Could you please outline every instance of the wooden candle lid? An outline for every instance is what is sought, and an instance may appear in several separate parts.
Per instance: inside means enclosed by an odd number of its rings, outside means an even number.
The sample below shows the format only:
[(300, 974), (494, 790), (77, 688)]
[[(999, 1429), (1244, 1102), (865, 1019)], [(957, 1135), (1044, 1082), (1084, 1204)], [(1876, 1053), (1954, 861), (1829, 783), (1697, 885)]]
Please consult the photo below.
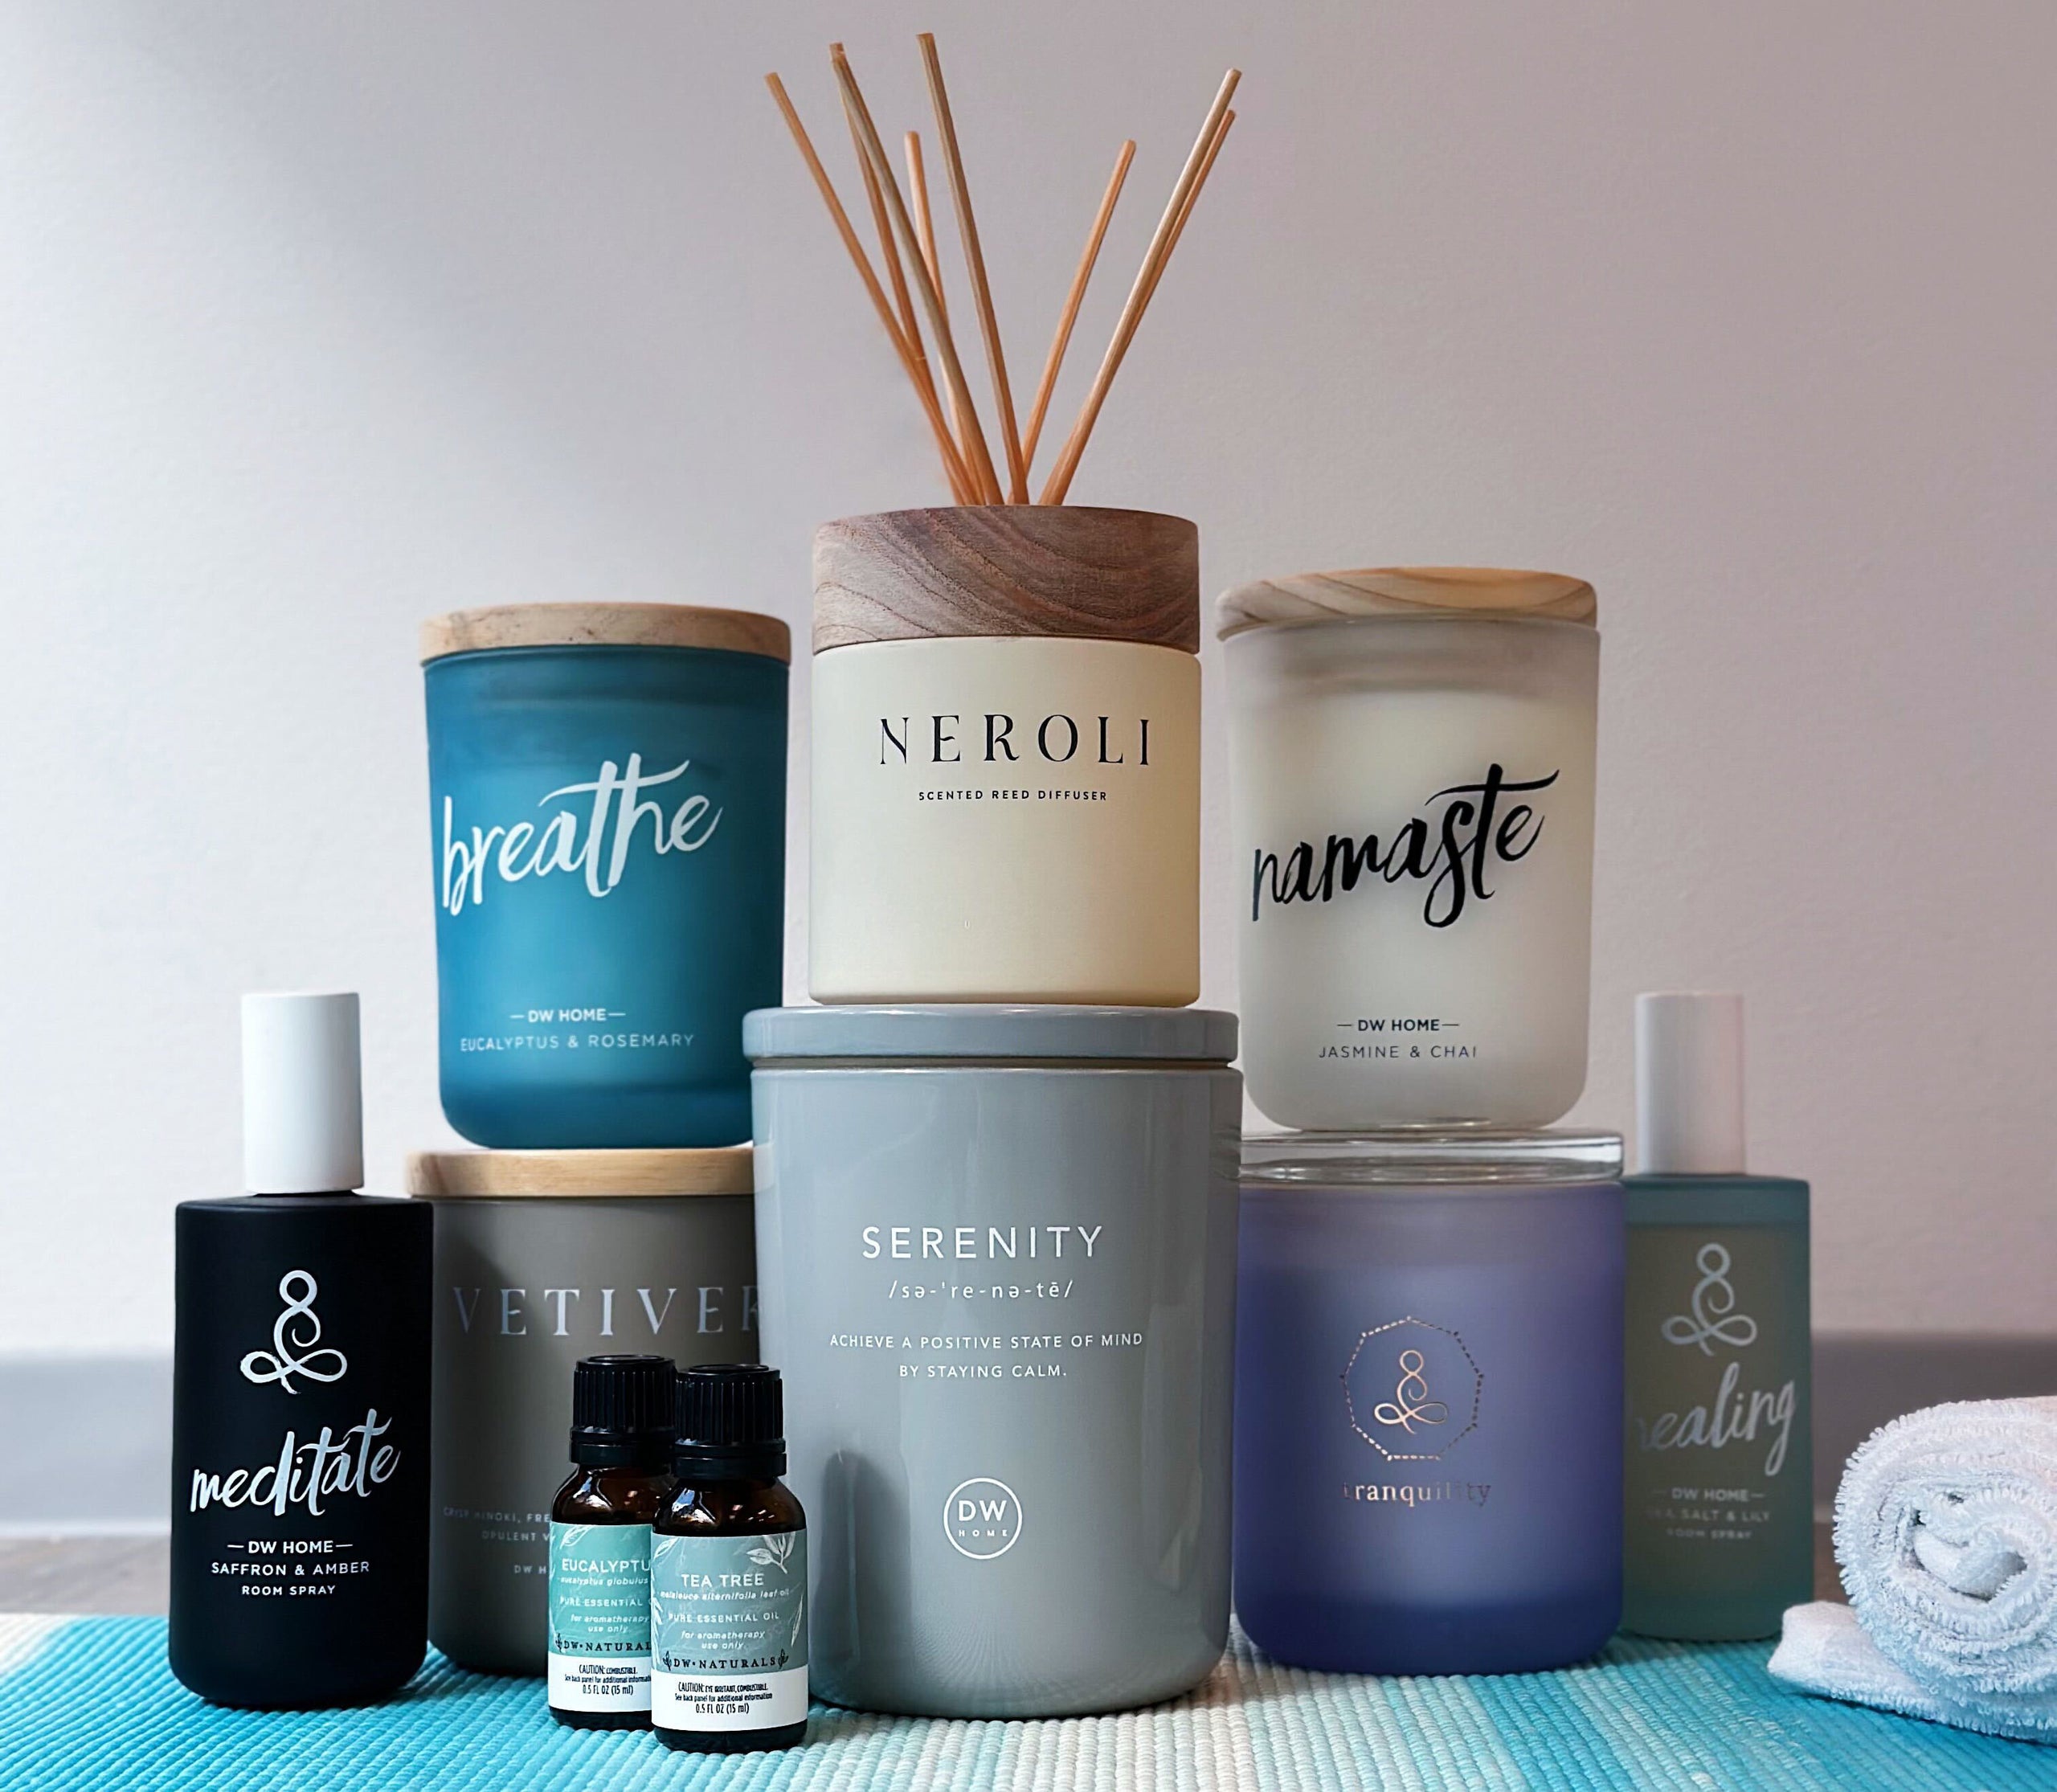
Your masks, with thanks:
[(1396, 567), (1356, 569), (1302, 574), (1255, 582), (1231, 589), (1217, 601), (1217, 635), (1221, 639), (1255, 627), (1309, 624), (1377, 616), (1466, 615), (1481, 617), (1541, 617), (1592, 624), (1597, 623), (1594, 588), (1584, 580), (1547, 572), (1470, 567)]
[(462, 1150), (415, 1153), (407, 1161), (407, 1186), (411, 1196), (430, 1198), (633, 1198), (749, 1194), (754, 1192), (753, 1150), (747, 1145), (713, 1148), (539, 1150)]
[(1189, 520), (1153, 513), (1085, 507), (1018, 505), (914, 509), (849, 518), (822, 525), (814, 537), (814, 651), (891, 640), (975, 636), (1057, 636), (1131, 641), (1197, 653), (1199, 640), (1197, 530)]
[(706, 648), (747, 653), (791, 661), (791, 634), (787, 623), (770, 615), (726, 608), (645, 603), (548, 603), (460, 610), (431, 619), (422, 624), (419, 638), (422, 661), (475, 651), (524, 647), (606, 645)]

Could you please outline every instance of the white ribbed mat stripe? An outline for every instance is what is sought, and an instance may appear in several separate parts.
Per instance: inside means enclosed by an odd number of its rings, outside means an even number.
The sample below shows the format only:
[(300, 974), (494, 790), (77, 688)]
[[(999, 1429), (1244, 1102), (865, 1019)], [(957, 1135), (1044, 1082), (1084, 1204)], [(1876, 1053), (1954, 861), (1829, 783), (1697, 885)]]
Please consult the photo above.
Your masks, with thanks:
[(943, 1722), (816, 1709), (807, 1745), (781, 1754), (721, 1757), (672, 1754), (648, 1735), (568, 1731), (549, 1720), (538, 1682), (477, 1677), (435, 1659), (402, 1696), (376, 1708), (272, 1715), (215, 1710), (183, 1691), (167, 1672), (160, 1619), (0, 1618), (0, 1788), (9, 1792), (1824, 1792), (2052, 1791), (2057, 1786), (2057, 1750), (1985, 1737), (1799, 1696), (1765, 1673), (1768, 1645), (1684, 1646), (1618, 1639), (1598, 1663), (1558, 1673), (1467, 1679), (1376, 1679), (1311, 1674), (1269, 1663), (1238, 1635), (1216, 1675), (1188, 1697), (1140, 1713), (1041, 1722)]
[(53, 1630), (72, 1621), (61, 1616), (45, 1614), (0, 1614), (0, 1676), (4, 1676), (29, 1659)]

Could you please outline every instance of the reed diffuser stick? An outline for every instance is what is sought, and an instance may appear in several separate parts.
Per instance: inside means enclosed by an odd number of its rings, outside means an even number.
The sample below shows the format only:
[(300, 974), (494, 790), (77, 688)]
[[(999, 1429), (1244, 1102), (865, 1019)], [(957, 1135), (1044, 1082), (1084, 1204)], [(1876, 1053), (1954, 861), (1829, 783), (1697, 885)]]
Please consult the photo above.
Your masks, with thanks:
[(1045, 415), (1091, 273), (1136, 149), (1135, 141), (1124, 141), (1103, 195), (1061, 311), (1024, 436), (1022, 454), (1024, 472), (1032, 467)]
[(1237, 116), (1233, 108), (1225, 113), (1209, 147), (1196, 182), (1180, 212), (1165, 253), (1152, 278), (1150, 297), (1153, 297), (1156, 286), (1172, 253), (1176, 252), (1200, 192), (1206, 182), (1221, 147)]
[[(916, 373), (930, 401), (940, 407), (932, 371), (929, 364), (880, 186), (863, 148), (854, 119), (846, 104), (844, 110), (881, 244), (881, 256), (886, 267), (903, 333), (911, 351)], [(971, 488), (951, 480), (953, 494), (960, 503), (975, 501)], [(961, 423), (952, 405), (953, 433), (961, 436)]]
[(864, 152), (855, 121), (845, 106), (845, 116), (879, 242), (879, 260), (884, 268), (902, 332), (920, 368), (926, 371), (926, 361), (918, 324), (881, 190)]
[[(948, 316), (947, 295), (941, 272), (928, 185), (918, 133), (910, 131), (906, 133), (905, 145), (909, 178), (909, 197), (918, 231), (921, 253), (936, 292), (938, 303), (947, 321)], [(951, 403), (952, 422), (960, 440), (963, 434), (963, 419)]]
[(1128, 349), (1161, 272), (1178, 225), (1240, 79), (1240, 71), (1232, 68), (1226, 74), (1164, 211), (1118, 323), (1110, 343), (1078, 419), (1038, 501), (1045, 504), (1062, 504), (1110, 385)]
[(958, 219), (959, 227), (993, 385), (997, 419), (1008, 467), (1009, 503), (1025, 503), (1029, 501), (1021, 443), (994, 307), (960, 146), (934, 35), (925, 31), (918, 36)]
[(968, 502), (976, 488), (943, 418), (932, 388), (924, 384), (894, 315), (891, 305), (871, 267), (861, 242), (779, 76), (774, 72), (764, 79), (823, 199), (881, 324), (923, 406), (943, 459), (947, 481), (959, 502)]
[(953, 401), (959, 413), (975, 486), (989, 504), (1002, 502), (999, 482), (959, 355), (935, 289), (920, 256), (918, 240), (892, 168), (846, 55), (838, 51), (831, 55), (833, 68), (857, 121), (863, 142), (913, 266), (917, 291), (923, 302)]
[(922, 255), (937, 290), (939, 301), (947, 317), (947, 302), (941, 274), (925, 166), (918, 133), (910, 130), (905, 135), (905, 149), (909, 180), (909, 197), (917, 227)]

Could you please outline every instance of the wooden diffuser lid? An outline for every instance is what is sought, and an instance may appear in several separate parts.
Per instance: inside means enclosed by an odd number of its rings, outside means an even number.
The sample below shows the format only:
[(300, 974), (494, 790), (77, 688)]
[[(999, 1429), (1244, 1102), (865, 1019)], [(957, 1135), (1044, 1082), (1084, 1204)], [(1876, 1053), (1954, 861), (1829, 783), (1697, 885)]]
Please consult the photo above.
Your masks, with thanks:
[(550, 603), (460, 610), (431, 619), (420, 627), (420, 657), (424, 663), (454, 654), (489, 649), (548, 646), (613, 645), (716, 649), (791, 661), (791, 634), (786, 622), (769, 615), (726, 608), (644, 603)]
[(964, 636), (1054, 636), (1131, 641), (1197, 653), (1200, 635), (1197, 528), (1184, 518), (1141, 511), (1054, 505), (1018, 505), (932, 508), (853, 517), (822, 525), (814, 538), (814, 651), (885, 640)]
[(1592, 586), (1582, 579), (1547, 572), (1470, 567), (1397, 567), (1356, 569), (1302, 574), (1255, 582), (1231, 589), (1217, 601), (1217, 635), (1221, 639), (1254, 627), (1300, 624), (1371, 616), (1441, 614), (1489, 617), (1539, 617), (1596, 624), (1597, 598)]
[(625, 1198), (751, 1194), (754, 1191), (753, 1153), (750, 1146), (697, 1149), (464, 1150), (412, 1153), (407, 1161), (407, 1187), (410, 1196), (432, 1198)]

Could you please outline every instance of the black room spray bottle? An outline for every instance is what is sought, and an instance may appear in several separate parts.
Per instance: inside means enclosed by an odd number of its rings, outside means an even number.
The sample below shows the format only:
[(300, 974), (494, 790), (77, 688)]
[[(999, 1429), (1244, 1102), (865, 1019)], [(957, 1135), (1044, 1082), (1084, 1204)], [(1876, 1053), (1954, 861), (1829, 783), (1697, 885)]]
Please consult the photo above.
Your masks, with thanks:
[(311, 1708), (367, 1702), (395, 1691), (415, 1672), (426, 1652), (431, 1209), (425, 1204), (353, 1193), (362, 1180), (358, 1007), (354, 993), (246, 996), (243, 1021), (246, 1197), (188, 1201), (177, 1209), (170, 1662), (180, 1681), (213, 1703), (260, 1708)]

